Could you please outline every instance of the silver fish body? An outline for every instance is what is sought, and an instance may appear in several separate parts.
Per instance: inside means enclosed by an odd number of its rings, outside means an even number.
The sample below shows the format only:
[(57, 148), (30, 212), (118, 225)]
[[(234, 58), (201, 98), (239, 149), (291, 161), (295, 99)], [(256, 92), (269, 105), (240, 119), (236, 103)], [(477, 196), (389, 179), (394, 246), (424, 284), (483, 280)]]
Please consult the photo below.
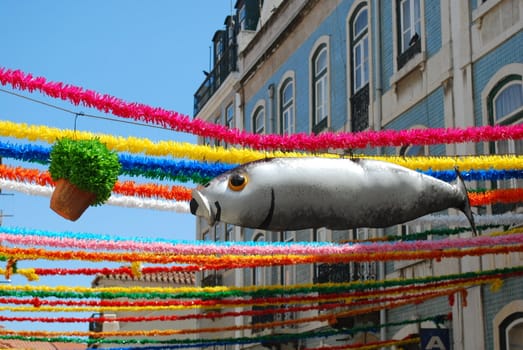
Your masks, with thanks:
[(276, 231), (293, 230), (324, 227), (339, 230), (363, 227), (381, 228), (403, 223), (428, 214), (450, 208), (460, 209), (466, 214), (473, 228), (473, 220), (465, 187), (460, 177), (456, 186), (427, 175), (387, 162), (365, 159), (325, 158), (312, 157), (308, 158), (271, 158), (247, 163), (214, 178), (207, 184), (192, 191), (191, 212), (195, 215), (206, 218), (211, 226), (218, 221), (245, 227)]

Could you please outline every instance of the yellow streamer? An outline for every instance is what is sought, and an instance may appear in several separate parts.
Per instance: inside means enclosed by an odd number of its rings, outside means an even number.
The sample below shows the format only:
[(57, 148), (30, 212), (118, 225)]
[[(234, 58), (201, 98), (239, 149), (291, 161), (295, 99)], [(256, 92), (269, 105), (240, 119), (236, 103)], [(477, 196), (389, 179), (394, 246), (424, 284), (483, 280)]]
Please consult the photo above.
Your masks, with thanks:
[[(213, 162), (234, 163), (243, 163), (269, 157), (306, 157), (312, 155), (305, 153), (272, 151), (274, 152), (263, 152), (246, 149), (215, 147), (170, 141), (153, 142), (151, 139), (131, 137), (125, 138), (105, 134), (54, 128), (7, 121), (0, 121), (0, 136), (46, 142), (50, 144), (63, 137), (74, 137), (79, 140), (97, 137), (111, 149), (118, 152), (143, 153), (152, 156), (170, 156), (176, 158), (186, 158)], [(457, 167), (463, 171), (472, 169), (479, 170), (494, 169), (498, 170), (509, 169), (523, 169), (523, 156), (514, 156), (508, 155), (492, 156), (440, 157), (362, 156), (354, 156), (388, 161), (411, 169), (426, 170), (431, 169), (435, 171), (451, 169)], [(336, 158), (340, 155), (332, 154), (319, 154), (315, 156)]]
[[(276, 285), (266, 286), (252, 286), (238, 287), (228, 286), (206, 287), (95, 287), (91, 288), (87, 287), (49, 286), (36, 286), (30, 285), (22, 286), (0, 285), (0, 291), (19, 291), (50, 292), (103, 293), (108, 294), (161, 293), (168, 293), (172, 294), (183, 293), (192, 293), (203, 292), (207, 293), (232, 292), (254, 292), (262, 290), (278, 290), (282, 287)], [(451, 288), (466, 288), (477, 284), (492, 283), (500, 279), (495, 276), (490, 278), (483, 278), (478, 280), (460, 281), (450, 281), (446, 284), (439, 286), (433, 286), (432, 290)], [(345, 287), (349, 289), (355, 285), (365, 285), (367, 289), (372, 289), (374, 285), (379, 285), (383, 284), (384, 280), (371, 280), (367, 281), (359, 281), (343, 283), (322, 283), (321, 285), (327, 287)], [(292, 291), (296, 289), (302, 290), (317, 287), (317, 284), (300, 284), (287, 286), (285, 290)], [(402, 282), (401, 278), (395, 279), (387, 279), (386, 282)], [(340, 299), (324, 298), (327, 300), (344, 300), (348, 297), (341, 297)], [(355, 300), (359, 297), (353, 296), (349, 296), (350, 300)], [(384, 290), (385, 294), (392, 295), (396, 294)], [(300, 304), (300, 301), (288, 302)], [(361, 296), (361, 298), (368, 298), (368, 296)], [(405, 293), (404, 290), (399, 293)], [(268, 302), (267, 305), (273, 305)], [(43, 306), (38, 308), (42, 310)]]

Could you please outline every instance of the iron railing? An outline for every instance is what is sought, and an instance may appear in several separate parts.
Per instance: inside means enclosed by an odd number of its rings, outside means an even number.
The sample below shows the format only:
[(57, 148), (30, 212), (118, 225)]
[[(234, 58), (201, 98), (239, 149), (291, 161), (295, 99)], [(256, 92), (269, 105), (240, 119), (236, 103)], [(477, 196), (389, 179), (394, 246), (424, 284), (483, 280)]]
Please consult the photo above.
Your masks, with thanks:
[(196, 116), (222, 84), (231, 72), (237, 71), (237, 44), (231, 44), (225, 49), (221, 58), (216, 62), (212, 71), (210, 72), (206, 72), (206, 77), (204, 81), (200, 86), (194, 95), (194, 115)]

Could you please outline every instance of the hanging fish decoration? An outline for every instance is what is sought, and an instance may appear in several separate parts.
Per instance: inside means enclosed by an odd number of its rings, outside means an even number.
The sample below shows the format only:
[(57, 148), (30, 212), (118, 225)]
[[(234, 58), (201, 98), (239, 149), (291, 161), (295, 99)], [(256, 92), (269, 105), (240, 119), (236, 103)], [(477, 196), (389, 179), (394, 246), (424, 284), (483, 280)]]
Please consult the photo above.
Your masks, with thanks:
[(208, 183), (193, 190), (190, 205), (191, 213), (207, 219), (210, 226), (219, 221), (244, 227), (275, 231), (294, 230), (325, 227), (336, 231), (361, 227), (382, 228), (404, 223), (427, 214), (453, 208), (461, 210), (467, 217), (475, 233), (475, 228), (464, 181), (458, 175), (458, 182), (454, 185), (395, 164), (371, 159), (306, 157), (302, 158), (270, 158), (247, 163), (217, 176)]

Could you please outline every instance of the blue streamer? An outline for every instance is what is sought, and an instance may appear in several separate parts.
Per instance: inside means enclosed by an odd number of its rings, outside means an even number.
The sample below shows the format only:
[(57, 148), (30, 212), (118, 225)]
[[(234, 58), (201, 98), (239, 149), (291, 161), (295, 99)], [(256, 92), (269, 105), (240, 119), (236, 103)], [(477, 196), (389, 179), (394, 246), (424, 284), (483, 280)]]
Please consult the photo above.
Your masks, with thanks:
[[(122, 165), (122, 175), (137, 176), (143, 176), (148, 178), (164, 180), (171, 180), (183, 182), (187, 182), (192, 181), (198, 183), (203, 183), (237, 166), (223, 163), (209, 163), (196, 161), (176, 160), (165, 158), (157, 158), (137, 156), (126, 154), (119, 154), (119, 160)], [(30, 162), (45, 164), (49, 164), (50, 161), (49, 156), (51, 147), (32, 144), (26, 144), (22, 145), (0, 142), (0, 157), (9, 158)], [(487, 170), (474, 170), (462, 171), (461, 174), (465, 181), (493, 181), (523, 178), (523, 170), (501, 170), (489, 169)], [(455, 181), (457, 176), (455, 170), (431, 171), (433, 170), (423, 171), (418, 171), (447, 182)]]

